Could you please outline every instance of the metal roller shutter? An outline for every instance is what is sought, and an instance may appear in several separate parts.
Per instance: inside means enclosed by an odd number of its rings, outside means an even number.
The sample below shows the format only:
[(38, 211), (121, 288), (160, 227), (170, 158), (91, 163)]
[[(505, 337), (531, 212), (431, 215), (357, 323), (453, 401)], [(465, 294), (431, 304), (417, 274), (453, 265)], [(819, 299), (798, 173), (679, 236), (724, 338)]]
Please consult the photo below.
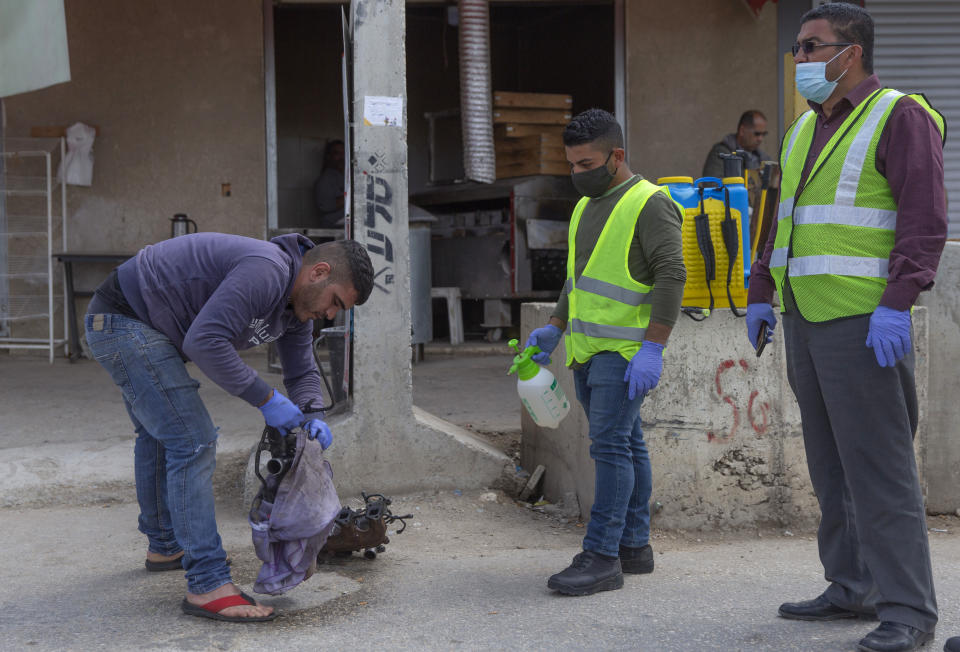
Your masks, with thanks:
[(874, 68), (882, 84), (906, 92), (923, 92), (934, 107), (944, 115), (947, 123), (947, 140), (944, 151), (945, 180), (949, 201), (950, 238), (960, 238), (960, 131), (960, 36), (960, 3), (956, 0), (869, 0), (864, 4), (875, 20), (875, 41)]

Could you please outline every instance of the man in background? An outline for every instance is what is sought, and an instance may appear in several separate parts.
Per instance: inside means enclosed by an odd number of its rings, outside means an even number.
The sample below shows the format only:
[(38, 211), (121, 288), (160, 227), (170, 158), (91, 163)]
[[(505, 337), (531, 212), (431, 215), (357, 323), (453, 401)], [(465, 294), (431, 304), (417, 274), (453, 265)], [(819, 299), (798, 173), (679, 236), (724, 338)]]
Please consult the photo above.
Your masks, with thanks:
[(723, 139), (712, 147), (703, 165), (702, 176), (723, 178), (723, 162), (719, 154), (729, 154), (736, 150), (744, 150), (744, 170), (760, 168), (764, 160), (772, 160), (767, 153), (759, 149), (768, 133), (767, 128), (767, 121), (763, 113), (758, 110), (748, 110), (742, 114), (739, 120), (736, 133), (727, 134)]
[(343, 225), (345, 200), (345, 181), (344, 177), (345, 157), (344, 144), (342, 140), (333, 140), (326, 144), (322, 171), (314, 185), (315, 202), (321, 228), (332, 228)]

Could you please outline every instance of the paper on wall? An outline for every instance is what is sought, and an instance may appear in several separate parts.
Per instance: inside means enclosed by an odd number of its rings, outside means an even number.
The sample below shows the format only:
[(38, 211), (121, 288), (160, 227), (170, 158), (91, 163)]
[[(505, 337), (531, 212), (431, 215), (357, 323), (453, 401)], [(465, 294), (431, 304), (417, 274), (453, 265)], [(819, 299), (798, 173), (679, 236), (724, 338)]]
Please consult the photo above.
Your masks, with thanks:
[(364, 96), (364, 125), (369, 126), (388, 126), (403, 127), (403, 97), (377, 96)]

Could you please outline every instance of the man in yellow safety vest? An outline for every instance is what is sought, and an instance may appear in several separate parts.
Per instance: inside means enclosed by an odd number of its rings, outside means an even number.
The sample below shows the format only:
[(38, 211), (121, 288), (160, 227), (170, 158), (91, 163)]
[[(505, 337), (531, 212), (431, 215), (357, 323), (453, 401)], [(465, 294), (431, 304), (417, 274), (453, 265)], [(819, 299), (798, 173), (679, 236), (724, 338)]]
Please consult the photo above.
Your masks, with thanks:
[(526, 344), (543, 350), (532, 359), (545, 364), (566, 329), (566, 364), (573, 368), (577, 397), (589, 418), (590, 453), (596, 467), (596, 492), (582, 550), (567, 569), (549, 578), (548, 587), (569, 595), (585, 595), (623, 587), (623, 573), (652, 573), (654, 562), (649, 540), (650, 461), (642, 433), (639, 412), (644, 396), (657, 385), (662, 369), (662, 353), (679, 312), (686, 275), (681, 244), (682, 211), (664, 190), (630, 171), (626, 163), (622, 129), (612, 114), (593, 108), (574, 117), (564, 130), (563, 139), (575, 187), (583, 196), (571, 216), (568, 238), (567, 280), (548, 325), (533, 330)]
[(911, 334), (911, 309), (921, 291), (931, 288), (947, 233), (942, 147), (945, 123), (922, 95), (906, 95), (882, 86), (873, 72), (873, 20), (863, 8), (849, 3), (830, 3), (805, 13), (794, 49), (797, 87), (812, 108), (788, 127), (779, 155), (783, 174), (778, 215), (761, 260), (752, 268), (747, 311), (748, 338), (755, 347), (776, 324), (771, 297), (778, 292), (783, 318), (788, 378), (799, 404), (809, 473), (822, 511), (817, 543), (829, 586), (815, 599), (780, 605), (779, 615), (793, 620), (824, 621), (868, 615), (878, 617), (882, 623), (859, 642), (859, 650), (891, 652), (916, 649), (933, 638), (937, 616), (923, 501), (913, 449), (918, 413)]

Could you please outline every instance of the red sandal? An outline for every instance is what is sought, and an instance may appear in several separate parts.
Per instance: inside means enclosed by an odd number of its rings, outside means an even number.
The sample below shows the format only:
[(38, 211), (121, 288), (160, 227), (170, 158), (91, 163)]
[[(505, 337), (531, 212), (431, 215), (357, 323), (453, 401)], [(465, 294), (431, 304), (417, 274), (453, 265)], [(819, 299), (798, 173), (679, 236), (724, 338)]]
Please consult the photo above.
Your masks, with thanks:
[(188, 615), (203, 617), (226, 622), (262, 622), (274, 620), (277, 616), (276, 611), (267, 616), (257, 617), (225, 616), (220, 614), (224, 609), (234, 606), (256, 606), (256, 600), (242, 592), (237, 595), (233, 595), (213, 600), (202, 605), (196, 605), (184, 599), (182, 603), (182, 611)]

